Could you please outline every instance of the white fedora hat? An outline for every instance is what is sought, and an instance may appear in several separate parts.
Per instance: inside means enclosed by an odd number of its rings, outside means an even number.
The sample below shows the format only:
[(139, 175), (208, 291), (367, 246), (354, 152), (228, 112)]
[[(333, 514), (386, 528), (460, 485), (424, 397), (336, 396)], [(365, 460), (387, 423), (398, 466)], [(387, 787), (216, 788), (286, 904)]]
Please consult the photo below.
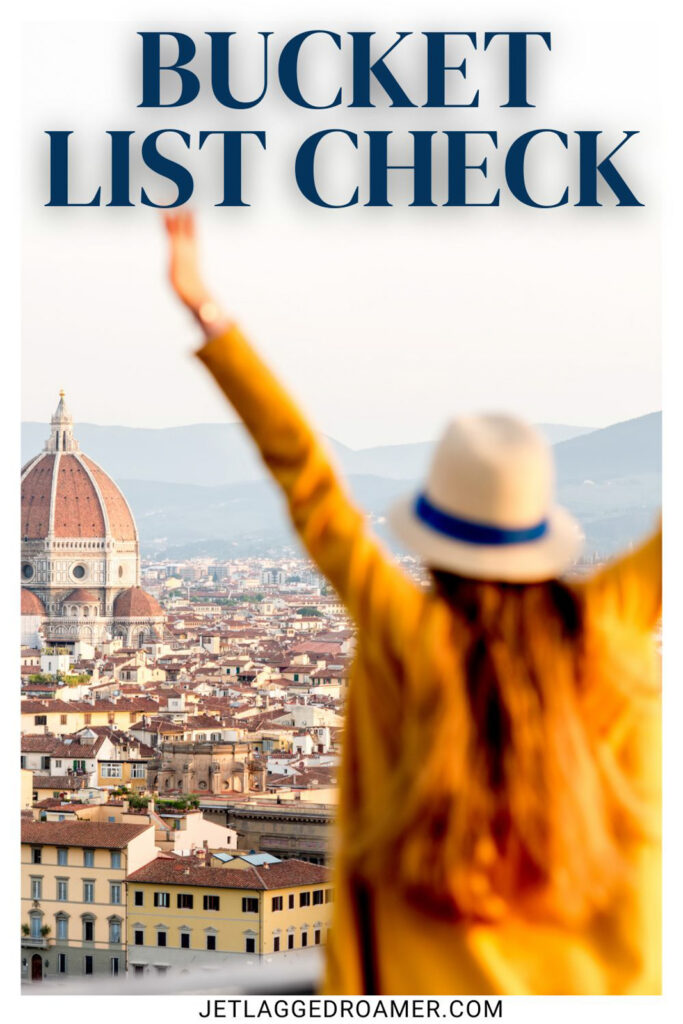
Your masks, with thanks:
[(483, 415), (458, 418), (450, 422), (437, 446), (425, 486), (421, 492), (398, 502), (389, 512), (389, 522), (395, 534), (431, 568), (446, 570), (466, 577), (511, 582), (536, 582), (558, 577), (575, 561), (583, 540), (579, 525), (566, 510), (554, 504), (554, 465), (550, 448), (535, 429), (519, 419), (504, 415)]

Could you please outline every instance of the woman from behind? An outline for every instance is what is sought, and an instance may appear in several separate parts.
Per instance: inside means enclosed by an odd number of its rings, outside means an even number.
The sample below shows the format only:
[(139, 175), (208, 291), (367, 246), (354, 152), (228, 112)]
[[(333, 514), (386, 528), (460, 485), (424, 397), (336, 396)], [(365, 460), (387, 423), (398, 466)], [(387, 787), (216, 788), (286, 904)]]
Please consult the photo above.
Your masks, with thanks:
[(458, 418), (450, 423), (436, 449), (425, 488), (396, 506), (390, 519), (397, 536), (422, 560), (429, 586), (407, 577), (383, 548), (344, 489), (329, 455), (291, 399), (208, 291), (200, 274), (194, 225), (189, 214), (168, 215), (171, 285), (206, 335), (199, 355), (239, 414), (287, 499), (291, 520), (310, 555), (338, 592), (357, 628), (357, 649), (347, 703), (337, 832), (335, 910), (328, 946), (324, 990), (329, 993), (436, 994), (642, 994), (660, 991), (659, 809), (660, 715), (657, 654), (654, 639), (661, 604), (661, 533), (588, 577), (567, 577), (580, 548), (579, 530), (567, 512), (554, 504), (552, 456), (535, 429), (503, 415)]

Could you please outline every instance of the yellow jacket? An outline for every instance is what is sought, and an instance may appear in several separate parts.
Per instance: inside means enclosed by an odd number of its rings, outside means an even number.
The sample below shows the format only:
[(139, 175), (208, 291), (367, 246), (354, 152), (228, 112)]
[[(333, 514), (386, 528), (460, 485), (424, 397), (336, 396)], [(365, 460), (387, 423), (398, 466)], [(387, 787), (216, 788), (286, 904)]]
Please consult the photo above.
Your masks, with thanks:
[[(404, 716), (429, 721), (429, 704), (438, 692), (442, 715), (456, 724), (463, 695), (442, 685), (455, 644), (448, 608), (442, 600), (411, 582), (387, 554), (342, 486), (330, 456), (289, 397), (235, 326), (207, 342), (198, 352), (253, 437), (269, 470), (284, 491), (292, 521), (311, 557), (336, 590), (358, 627), (358, 648), (349, 692), (340, 783), (335, 910), (328, 948), (324, 990), (331, 994), (360, 994), (369, 978), (364, 959), (370, 952), (377, 991), (387, 994), (642, 994), (660, 992), (660, 856), (658, 840), (636, 844), (628, 853), (638, 880), (631, 897), (597, 922), (578, 928), (529, 921), (513, 913), (494, 923), (440, 920), (401, 896), (395, 885), (376, 876), (372, 885), (369, 929), (359, 924), (358, 892), (348, 853), (357, 834), (371, 835), (389, 821), (401, 793), (394, 774)], [(610, 642), (628, 678), (654, 671), (650, 648), (661, 602), (661, 537), (659, 532), (650, 542), (579, 585), (589, 620), (597, 624), (595, 643)], [(630, 704), (608, 707), (587, 697), (586, 714), (604, 718), (599, 727), (610, 755), (626, 763), (650, 807), (653, 832), (658, 829), (660, 749), (658, 701), (647, 712), (635, 715)], [(424, 734), (422, 754), (429, 749), (430, 735)], [(401, 686), (401, 679), (415, 680), (415, 686)]]

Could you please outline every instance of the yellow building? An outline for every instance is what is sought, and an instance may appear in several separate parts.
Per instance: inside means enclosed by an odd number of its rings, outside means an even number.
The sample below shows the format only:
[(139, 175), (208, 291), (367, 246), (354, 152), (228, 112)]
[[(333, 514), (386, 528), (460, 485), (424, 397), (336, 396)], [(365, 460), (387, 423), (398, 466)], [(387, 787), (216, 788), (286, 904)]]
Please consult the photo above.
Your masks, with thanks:
[(160, 857), (128, 875), (128, 969), (137, 974), (154, 971), (162, 973), (171, 968), (203, 967), (291, 956), (308, 947), (325, 944), (332, 911), (331, 870), (299, 860), (280, 860), (266, 854), (243, 855), (213, 854), (209, 865), (194, 857)]
[(33, 804), (33, 772), (22, 767), (20, 779), (21, 810), (31, 809)]
[(119, 700), (115, 703), (103, 700), (93, 704), (86, 701), (36, 700), (25, 700), (21, 702), (21, 733), (47, 732), (57, 736), (75, 733), (87, 726), (114, 726), (126, 732), (144, 713), (153, 714), (158, 710), (157, 702), (144, 698), (138, 698), (134, 701)]
[(123, 974), (126, 969), (126, 876), (156, 856), (153, 825), (82, 821), (45, 822), (21, 822), (22, 856), (21, 875), (22, 981), (38, 981), (45, 977), (96, 974)]
[(148, 789), (147, 776), (147, 758), (136, 758), (102, 761), (98, 760), (97, 787), (103, 789), (113, 789), (124, 786), (135, 792), (144, 792)]

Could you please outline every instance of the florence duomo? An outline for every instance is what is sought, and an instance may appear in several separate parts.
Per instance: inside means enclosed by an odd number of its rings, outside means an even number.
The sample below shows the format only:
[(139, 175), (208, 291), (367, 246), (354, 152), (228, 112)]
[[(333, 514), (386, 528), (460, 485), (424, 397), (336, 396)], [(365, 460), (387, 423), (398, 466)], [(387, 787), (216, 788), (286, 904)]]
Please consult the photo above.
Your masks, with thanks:
[(127, 647), (162, 637), (164, 614), (157, 600), (140, 588), (140, 560), (137, 527), (126, 499), (111, 478), (81, 450), (73, 432), (73, 420), (62, 391), (51, 421), (51, 432), (43, 450), (23, 467), (21, 477), (21, 604), (23, 643), (36, 643), (41, 632), (43, 641), (53, 646), (71, 646), (79, 641), (95, 644), (119, 636)]

